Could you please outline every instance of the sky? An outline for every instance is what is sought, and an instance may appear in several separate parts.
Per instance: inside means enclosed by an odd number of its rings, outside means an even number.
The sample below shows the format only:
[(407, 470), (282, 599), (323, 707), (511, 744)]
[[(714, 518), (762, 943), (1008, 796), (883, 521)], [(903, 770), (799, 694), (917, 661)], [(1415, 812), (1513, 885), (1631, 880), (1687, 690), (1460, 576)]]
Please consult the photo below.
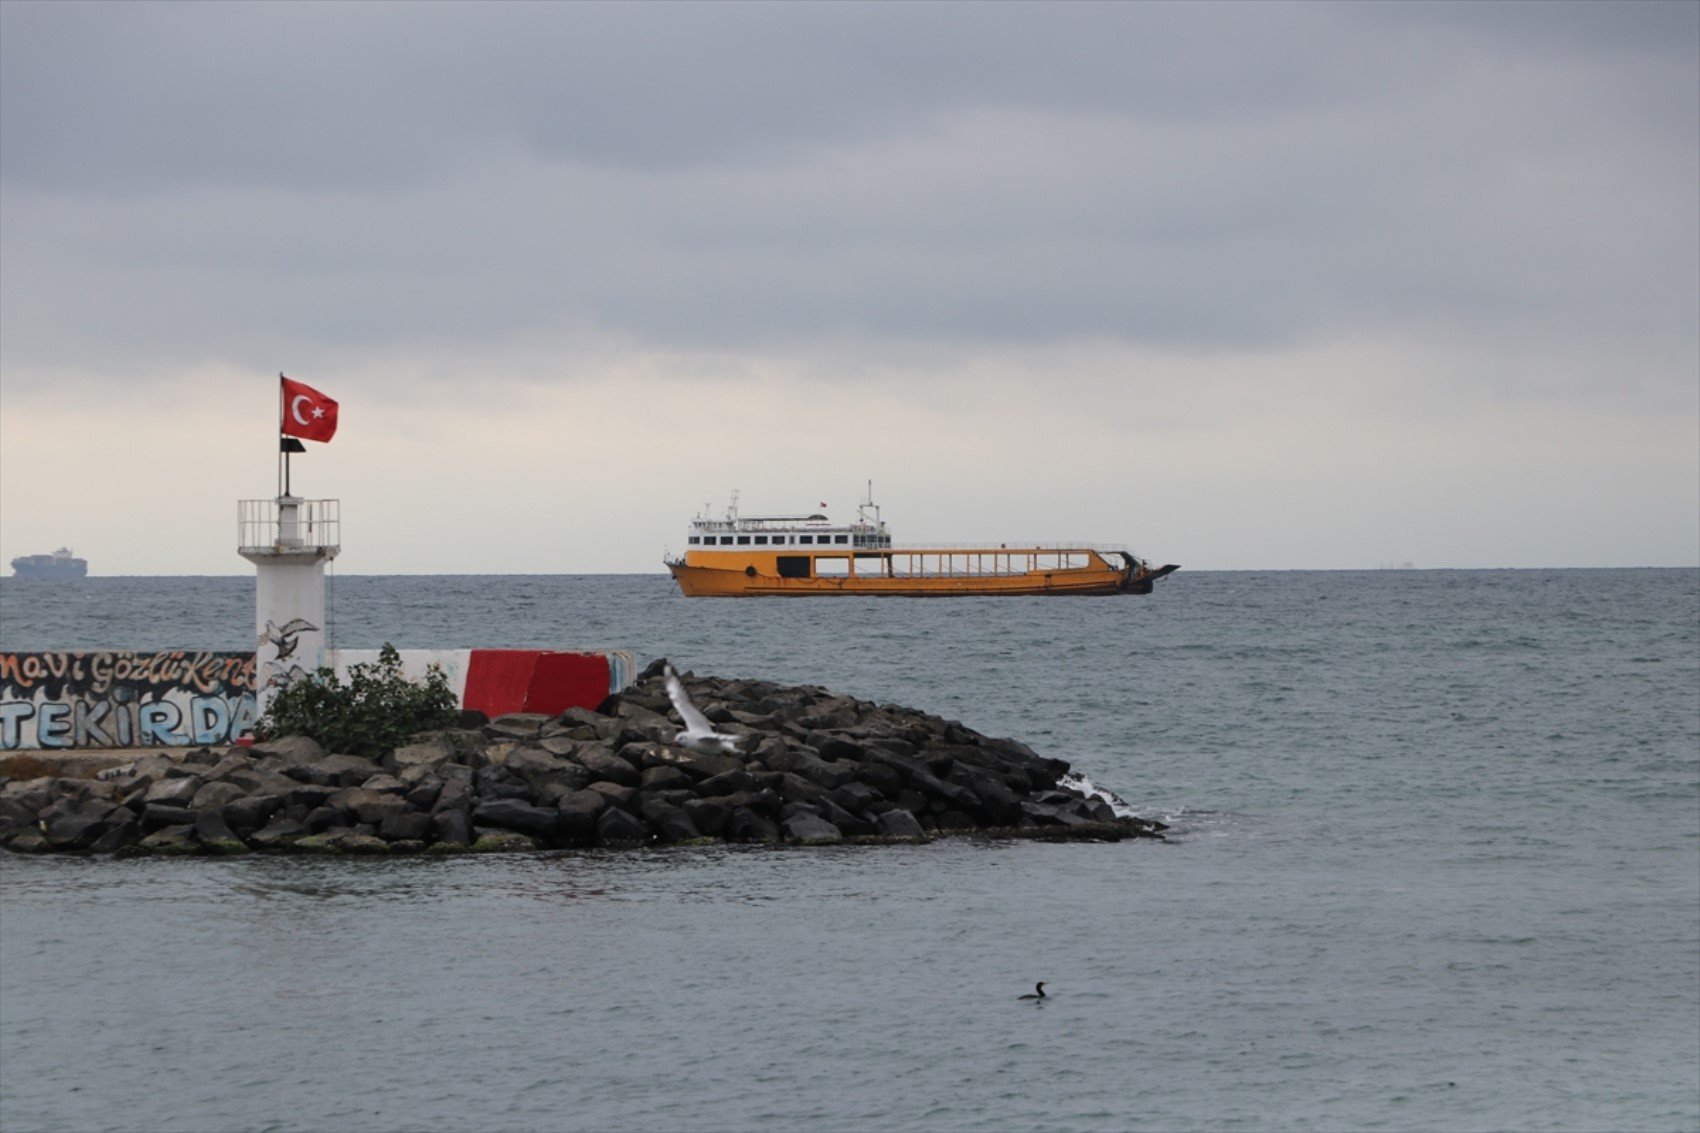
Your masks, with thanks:
[(5, 3), (0, 4), (0, 562), (69, 544), (97, 574), (239, 574), (235, 501), (275, 496), (278, 373), (339, 400), (339, 433), (292, 461), (295, 494), (342, 500), (341, 574), (658, 572), (696, 513), (815, 511), (848, 521), (869, 483), (897, 542), (1106, 542), (1191, 569), (1664, 566), (1700, 564), (1700, 3), (676, 3)]

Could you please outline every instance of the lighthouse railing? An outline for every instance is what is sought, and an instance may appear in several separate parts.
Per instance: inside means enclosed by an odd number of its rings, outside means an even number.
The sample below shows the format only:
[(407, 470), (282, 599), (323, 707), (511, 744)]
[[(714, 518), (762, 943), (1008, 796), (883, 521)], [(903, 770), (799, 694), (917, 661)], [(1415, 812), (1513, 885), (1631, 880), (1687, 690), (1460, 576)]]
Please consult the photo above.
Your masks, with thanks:
[(340, 548), (340, 499), (309, 500), (286, 496), (273, 499), (238, 500), (238, 553), (254, 553), (328, 550), (334, 552)]

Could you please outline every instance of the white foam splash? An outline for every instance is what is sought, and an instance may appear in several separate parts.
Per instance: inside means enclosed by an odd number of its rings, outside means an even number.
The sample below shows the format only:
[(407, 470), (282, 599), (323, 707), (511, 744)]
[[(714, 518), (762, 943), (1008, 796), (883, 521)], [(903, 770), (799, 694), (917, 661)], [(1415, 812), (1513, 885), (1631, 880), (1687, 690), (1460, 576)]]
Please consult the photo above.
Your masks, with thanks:
[(1134, 808), (1112, 792), (1097, 786), (1083, 773), (1071, 770), (1059, 779), (1059, 786), (1088, 798), (1096, 798), (1109, 804), (1117, 817), (1126, 818), (1139, 817)]

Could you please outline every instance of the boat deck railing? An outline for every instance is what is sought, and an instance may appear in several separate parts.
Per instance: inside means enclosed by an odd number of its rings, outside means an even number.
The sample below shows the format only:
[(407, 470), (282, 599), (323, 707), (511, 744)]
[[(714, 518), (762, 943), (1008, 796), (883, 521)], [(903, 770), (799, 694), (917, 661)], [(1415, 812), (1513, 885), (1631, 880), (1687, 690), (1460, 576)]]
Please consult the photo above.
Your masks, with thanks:
[(817, 549), (812, 556), (815, 577), (958, 578), (990, 578), (1109, 568), (1117, 571), (1124, 567), (1107, 548), (1077, 544), (988, 548), (983, 543), (958, 546), (934, 545), (911, 547), (897, 547), (858, 551), (835, 547), (823, 552)]
[(1107, 544), (1079, 541), (1065, 542), (994, 544), (986, 542), (932, 542), (921, 544), (894, 543), (882, 549), (897, 553), (943, 552), (948, 553), (975, 552), (988, 554), (1023, 554), (1031, 552), (1046, 553), (1062, 552), (1111, 554), (1132, 553), (1130, 548), (1122, 544)]

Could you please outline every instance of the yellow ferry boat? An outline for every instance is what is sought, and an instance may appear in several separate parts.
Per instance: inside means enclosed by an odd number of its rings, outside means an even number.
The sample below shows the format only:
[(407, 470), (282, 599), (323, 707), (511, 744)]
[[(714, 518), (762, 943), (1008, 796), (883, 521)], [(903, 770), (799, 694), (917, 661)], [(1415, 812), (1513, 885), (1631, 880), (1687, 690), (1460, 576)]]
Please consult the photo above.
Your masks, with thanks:
[(1123, 547), (1098, 545), (895, 545), (872, 497), (859, 506), (856, 522), (836, 525), (824, 514), (743, 517), (738, 512), (736, 491), (724, 517), (714, 519), (702, 513), (692, 520), (683, 556), (663, 559), (685, 596), (861, 595), (890, 596), (1081, 595), (1150, 594), (1156, 580), (1178, 569), (1176, 564), (1155, 568)]

